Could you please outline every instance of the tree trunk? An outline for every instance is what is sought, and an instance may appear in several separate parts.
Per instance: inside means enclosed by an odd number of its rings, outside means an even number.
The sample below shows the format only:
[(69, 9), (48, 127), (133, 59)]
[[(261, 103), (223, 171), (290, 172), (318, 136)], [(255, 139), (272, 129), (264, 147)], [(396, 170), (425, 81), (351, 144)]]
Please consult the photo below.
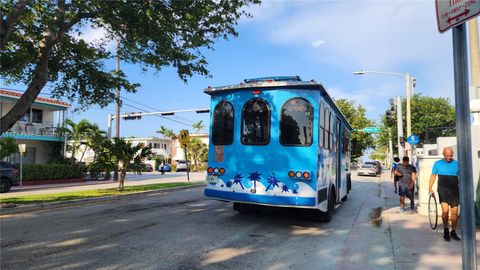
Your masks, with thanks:
[(25, 114), (48, 81), (49, 79), (48, 65), (51, 52), (55, 43), (51, 41), (47, 36), (41, 43), (40, 48), (37, 66), (36, 66), (33, 77), (25, 92), (6, 115), (0, 119), (0, 135), (7, 131)]
[(123, 191), (124, 187), (124, 183), (126, 172), (124, 167), (124, 163), (123, 161), (119, 161), (118, 163), (119, 181), (119, 191)]

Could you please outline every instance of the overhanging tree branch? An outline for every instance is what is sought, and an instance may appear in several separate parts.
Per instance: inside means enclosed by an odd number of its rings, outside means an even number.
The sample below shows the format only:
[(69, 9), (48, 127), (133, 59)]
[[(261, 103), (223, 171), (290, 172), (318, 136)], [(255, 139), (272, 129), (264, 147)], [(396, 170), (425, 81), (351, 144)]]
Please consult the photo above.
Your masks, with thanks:
[(0, 42), (0, 46), (1, 50), (4, 50), (6, 45), (9, 40), (11, 32), (14, 27), (15, 23), (19, 17), (24, 11), (26, 7), (26, 0), (19, 0), (16, 5), (15, 9), (7, 15), (5, 19), (3, 19), (3, 14), (0, 14), (2, 18), (1, 25)]

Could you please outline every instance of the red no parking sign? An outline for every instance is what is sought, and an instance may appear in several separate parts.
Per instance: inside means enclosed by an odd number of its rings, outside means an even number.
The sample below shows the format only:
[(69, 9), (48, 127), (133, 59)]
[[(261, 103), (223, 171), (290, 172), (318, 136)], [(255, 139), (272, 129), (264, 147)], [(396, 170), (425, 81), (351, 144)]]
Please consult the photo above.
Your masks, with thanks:
[(436, 0), (436, 11), (438, 27), (439, 32), (443, 33), (453, 27), (459, 25), (468, 20), (480, 14), (480, 0)]

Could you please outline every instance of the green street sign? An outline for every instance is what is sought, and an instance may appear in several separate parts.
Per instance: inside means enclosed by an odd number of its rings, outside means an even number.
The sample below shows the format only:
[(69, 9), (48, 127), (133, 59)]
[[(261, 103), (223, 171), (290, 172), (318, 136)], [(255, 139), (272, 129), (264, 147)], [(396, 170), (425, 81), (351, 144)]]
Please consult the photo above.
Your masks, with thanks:
[(380, 132), (380, 128), (378, 127), (367, 127), (363, 128), (363, 131), (367, 133), (378, 133)]

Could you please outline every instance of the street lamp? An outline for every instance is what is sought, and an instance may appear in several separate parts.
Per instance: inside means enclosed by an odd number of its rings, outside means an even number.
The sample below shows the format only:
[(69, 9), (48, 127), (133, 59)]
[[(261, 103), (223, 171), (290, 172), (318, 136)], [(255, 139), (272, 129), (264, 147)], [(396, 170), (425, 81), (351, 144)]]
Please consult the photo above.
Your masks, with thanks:
[[(400, 73), (385, 72), (379, 71), (369, 71), (359, 70), (361, 71), (356, 71), (352, 73), (355, 75), (363, 75), (368, 73), (385, 75), (398, 76), (402, 77), (405, 79), (406, 83), (406, 118), (407, 126), (407, 139), (411, 134), (411, 99), (410, 94), (412, 81), (409, 73), (404, 74)], [(412, 159), (412, 150), (411, 147), (408, 151), (408, 155), (411, 161)]]

